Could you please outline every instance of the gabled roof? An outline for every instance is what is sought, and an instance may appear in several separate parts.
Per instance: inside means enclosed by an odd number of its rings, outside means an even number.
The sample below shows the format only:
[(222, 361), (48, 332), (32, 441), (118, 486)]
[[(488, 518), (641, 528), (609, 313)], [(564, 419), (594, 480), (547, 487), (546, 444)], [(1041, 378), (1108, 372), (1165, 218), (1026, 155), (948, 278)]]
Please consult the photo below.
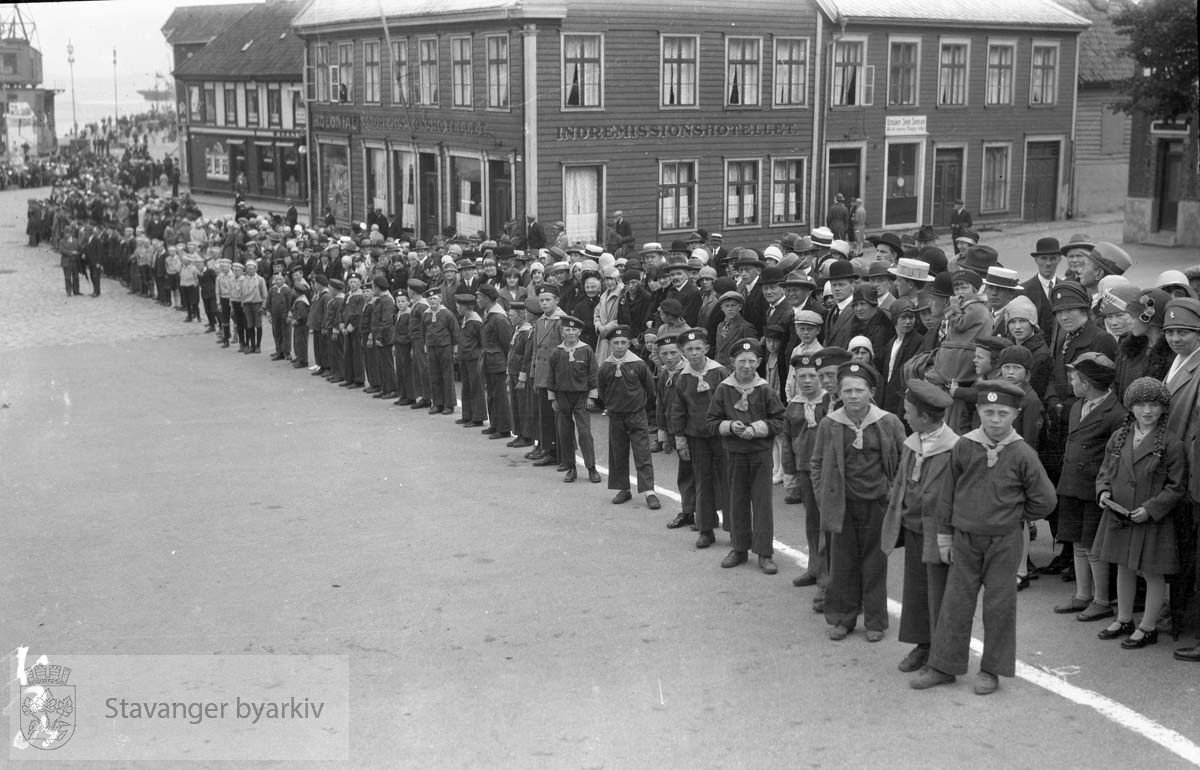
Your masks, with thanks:
[(1081, 29), (1088, 26), (1089, 20), (1048, 0), (815, 0), (830, 19), (839, 23), (912, 23), (975, 27), (982, 25)]
[(418, 20), (424, 17), (440, 20), (453, 19), (562, 18), (566, 13), (566, 0), (442, 0), (382, 0), (376, 3), (359, 0), (310, 0), (309, 5), (295, 17), (293, 24), (298, 28), (308, 28), (380, 22), (381, 16), (396, 20)]
[(255, 6), (232, 26), (177, 68), (174, 73), (177, 78), (219, 78), (248, 79), (252, 78), (299, 79), (303, 76), (304, 44), (292, 30), (292, 20), (301, 6), (299, 2), (276, 1)]
[(1135, 70), (1134, 61), (1123, 52), (1129, 41), (1113, 24), (1112, 17), (1130, 5), (1126, 0), (1057, 0), (1064, 6), (1090, 20), (1093, 25), (1080, 36), (1079, 81), (1085, 84), (1110, 84), (1132, 77)]
[(182, 6), (175, 8), (161, 28), (161, 32), (169, 45), (198, 44), (206, 44), (230, 27), (240, 18), (259, 4), (256, 3), (243, 3), (239, 4)]

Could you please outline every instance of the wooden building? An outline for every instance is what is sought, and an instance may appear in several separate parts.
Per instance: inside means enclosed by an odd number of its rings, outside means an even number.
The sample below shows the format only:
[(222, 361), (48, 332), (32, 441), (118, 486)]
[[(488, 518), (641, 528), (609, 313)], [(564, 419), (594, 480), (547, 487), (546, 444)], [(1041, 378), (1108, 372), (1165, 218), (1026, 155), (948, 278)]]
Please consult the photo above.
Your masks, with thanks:
[[(302, 8), (301, 2), (274, 1), (252, 6), (208, 41), (177, 64), (173, 72), (182, 96), (179, 111), (183, 163), (192, 190), (229, 195), (237, 188), (252, 197), (280, 201), (291, 200), (304, 207), (308, 199), (307, 108), (303, 98), (303, 45), (292, 30), (291, 20)], [(180, 40), (192, 39), (181, 33)]]
[(1156, 120), (1146, 115), (1136, 113), (1132, 116), (1128, 188), (1125, 207), (1123, 240), (1166, 246), (1200, 246), (1200, 139), (1197, 128), (1200, 124), (1200, 115), (1195, 114), (1173, 121)]
[(471, 236), (499, 234), (510, 223), (563, 221), (571, 243), (604, 240), (613, 214), (623, 212), (637, 242), (676, 240), (698, 228), (722, 232), (728, 242), (761, 245), (789, 231), (806, 231), (812, 223), (817, 11), (808, 3), (750, 0), (736, 6), (714, 0), (667, 4), (591, 0), (444, 0), (440, 3), (382, 0), (382, 21), (375, 5), (339, 0), (314, 0), (293, 22), (305, 42), (307, 92), (314, 163), (313, 214), (319, 218), (327, 207), (342, 226), (363, 220), (368, 210), (378, 209), (423, 239), (450, 232)]
[(1076, 127), (1075, 102), (1079, 34), (1089, 26), (1088, 20), (1046, 0), (1010, 0), (991, 2), (964, 0), (814, 0), (822, 11), (817, 46), (822, 81), (816, 105), (819, 170), (819, 219), (837, 193), (863, 198), (869, 229), (907, 230), (923, 224), (947, 225), (956, 199), (962, 198), (977, 220), (1053, 220), (1065, 217), (1072, 199), (1071, 174)]

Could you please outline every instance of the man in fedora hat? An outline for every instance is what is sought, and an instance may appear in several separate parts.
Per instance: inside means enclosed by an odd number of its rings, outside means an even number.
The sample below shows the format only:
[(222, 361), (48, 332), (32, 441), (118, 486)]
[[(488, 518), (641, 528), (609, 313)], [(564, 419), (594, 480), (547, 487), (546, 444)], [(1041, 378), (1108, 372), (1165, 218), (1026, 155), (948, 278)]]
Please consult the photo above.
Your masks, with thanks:
[(896, 233), (888, 231), (877, 235), (870, 236), (866, 239), (875, 247), (877, 261), (881, 260), (893, 265), (903, 255), (904, 249), (900, 238)]
[(746, 299), (742, 314), (744, 319), (757, 329), (760, 335), (764, 324), (767, 302), (763, 296), (760, 278), (765, 263), (753, 249), (743, 248), (738, 250), (734, 268), (738, 277), (738, 289)]
[(957, 240), (963, 232), (972, 228), (973, 224), (973, 219), (963, 200), (960, 198), (955, 200), (953, 209), (950, 219), (950, 231), (952, 239), (956, 242), (956, 254), (957, 252)]
[(826, 346), (847, 348), (849, 341), (854, 335), (854, 314), (851, 309), (856, 275), (854, 266), (848, 260), (838, 260), (830, 263), (828, 284), (835, 304), (826, 316), (823, 340)]
[(1113, 243), (1100, 241), (1094, 244), (1093, 248), (1086, 255), (1076, 259), (1075, 263), (1078, 267), (1076, 280), (1086, 289), (1094, 304), (1099, 290), (1099, 284), (1102, 279), (1110, 275), (1123, 275), (1132, 265), (1132, 261), (1128, 253)]
[(1061, 280), (1056, 276), (1062, 257), (1061, 247), (1058, 240), (1053, 237), (1039, 238), (1031, 255), (1037, 266), (1036, 274), (1022, 284), (1023, 294), (1032, 301), (1038, 312), (1038, 326), (1042, 331), (1048, 343), (1054, 339), (1055, 325), (1051, 296), (1054, 286)]
[(984, 245), (974, 245), (965, 249), (956, 260), (957, 267), (954, 269), (969, 270), (978, 275), (981, 279), (986, 276), (989, 269), (994, 266), (1001, 266), (998, 259), (998, 252), (992, 247)]

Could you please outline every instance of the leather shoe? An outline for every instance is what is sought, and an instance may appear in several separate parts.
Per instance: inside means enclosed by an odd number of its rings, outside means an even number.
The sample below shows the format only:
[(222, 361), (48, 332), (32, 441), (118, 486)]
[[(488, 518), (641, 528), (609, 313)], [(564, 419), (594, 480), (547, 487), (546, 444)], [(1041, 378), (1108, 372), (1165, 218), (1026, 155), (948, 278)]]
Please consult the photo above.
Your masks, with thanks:
[(428, 415), (438, 415), (443, 413), (443, 407), (433, 407), (428, 410)]
[(577, 472), (575, 468), (571, 468), (566, 471), (563, 477), (562, 481), (565, 483), (571, 483), (577, 480)]
[(425, 399), (420, 399), (410, 404), (410, 409), (416, 410), (418, 409), (427, 408), (431, 406), (430, 402)]
[(956, 677), (929, 666), (926, 666), (919, 671), (918, 675), (909, 681), (910, 688), (918, 690), (922, 690), (931, 688), (940, 685), (952, 683), (956, 681)]
[(733, 568), (747, 561), (748, 559), (748, 552), (734, 549), (730, 551), (721, 562), (721, 568)]
[(519, 438), (512, 442), (510, 446), (513, 448), (521, 448), (533, 446), (534, 442), (530, 439), (523, 438)]
[(494, 434), (496, 432), (494, 427), (488, 427), (480, 431), (481, 434), (488, 435)]
[(1113, 608), (1108, 605), (1101, 605), (1092, 601), (1085, 610), (1076, 616), (1077, 620), (1083, 622), (1090, 622), (1113, 616), (1114, 612)]
[(913, 648), (897, 667), (900, 671), (906, 673), (911, 673), (919, 670), (925, 666), (927, 662), (929, 654), (929, 648), (917, 646)]
[(709, 547), (716, 543), (714, 532), (710, 531), (701, 532), (701, 533), (695, 544), (696, 549), (704, 549)]
[(556, 465), (556, 471), (561, 473), (570, 470), (575, 470), (574, 465), (561, 464)]
[(1156, 644), (1158, 640), (1158, 633), (1157, 629), (1148, 631), (1140, 627), (1136, 630), (1142, 633), (1141, 638), (1135, 638), (1131, 636), (1121, 642), (1122, 649), (1140, 649), (1150, 645)]
[(1116, 628), (1113, 628), (1114, 623), (1100, 631), (1097, 636), (1102, 640), (1109, 640), (1117, 638), (1121, 636), (1128, 636), (1133, 633), (1136, 627), (1133, 621), (1122, 622), (1120, 621), (1115, 621)]
[(667, 524), (667, 529), (673, 529), (680, 528), (686, 525), (691, 525), (694, 521), (694, 515), (680, 512)]
[(509, 438), (511, 434), (495, 432), (487, 436), (489, 440), (501, 440)]
[(871, 643), (875, 643), (883, 640), (884, 636), (884, 631), (873, 629), (868, 629), (865, 633), (866, 640)]
[(646, 496), (647, 507), (651, 510), (657, 510), (661, 509), (661, 503), (655, 494), (651, 493)]
[(778, 570), (776, 565), (771, 557), (759, 555), (758, 560), (758, 564), (761, 570), (765, 574), (772, 575), (776, 574)]
[(590, 483), (601, 483), (602, 478), (599, 472), (594, 468), (589, 468), (588, 471), (588, 479)]
[(851, 631), (852, 630), (840, 625), (833, 625), (827, 631), (827, 636), (830, 640), (837, 641), (841, 641), (847, 638)]
[(1067, 604), (1058, 605), (1053, 608), (1054, 613), (1059, 614), (1076, 614), (1081, 612), (1090, 606), (1090, 601), (1082, 600), (1073, 597)]
[(532, 463), (533, 467), (538, 467), (557, 466), (557, 459), (544, 455)]
[(539, 448), (535, 448), (529, 452), (524, 455), (525, 459), (536, 460), (540, 460), (545, 456), (545, 452)]
[(815, 585), (817, 581), (817, 578), (807, 573), (805, 573), (795, 578), (792, 581), (794, 587), (805, 587)]
[(632, 493), (628, 490), (619, 490), (612, 500), (612, 504), (620, 505), (632, 500)]
[(1187, 662), (1200, 662), (1200, 644), (1194, 645), (1196, 646), (1179, 648), (1174, 651), (1173, 656), (1176, 660)]
[(976, 695), (988, 695), (994, 693), (998, 688), (999, 683), (996, 675), (981, 669), (977, 675), (974, 684), (974, 691)]

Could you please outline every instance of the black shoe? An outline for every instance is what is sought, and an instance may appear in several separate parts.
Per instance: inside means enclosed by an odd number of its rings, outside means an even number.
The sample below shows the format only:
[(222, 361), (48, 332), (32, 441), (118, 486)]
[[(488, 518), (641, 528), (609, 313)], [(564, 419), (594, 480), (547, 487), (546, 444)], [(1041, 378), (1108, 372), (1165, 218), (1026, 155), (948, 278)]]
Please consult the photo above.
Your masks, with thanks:
[(1122, 649), (1140, 649), (1150, 645), (1156, 644), (1158, 640), (1158, 629), (1148, 631), (1140, 627), (1135, 630), (1142, 632), (1142, 637), (1136, 639), (1132, 637), (1126, 639), (1121, 642)]
[(480, 431), (483, 434), (488, 435), (493, 434), (496, 432), (494, 427), (489, 426)]
[(690, 525), (694, 523), (694, 515), (680, 512), (667, 524), (667, 528), (672, 529), (680, 528), (686, 525)]
[(787, 504), (799, 504), (803, 502), (802, 496), (798, 494), (789, 494), (785, 495), (784, 502)]
[(651, 493), (646, 496), (647, 507), (652, 510), (657, 510), (661, 509), (661, 503), (655, 494)]
[(1173, 657), (1177, 660), (1185, 662), (1196, 662), (1200, 663), (1200, 644), (1190, 647), (1177, 648), (1173, 653)]
[(744, 563), (748, 560), (748, 552), (734, 549), (729, 552), (723, 559), (721, 563), (721, 567), (726, 568), (732, 568)]
[(566, 472), (570, 470), (575, 470), (574, 465), (569, 465), (560, 463), (556, 467), (556, 471), (561, 473)]
[(599, 472), (593, 467), (588, 469), (588, 479), (590, 483), (601, 483), (602, 478)]
[(478, 421), (470, 421), (466, 423), (465, 422), (464, 427), (469, 428), (476, 428), (482, 426), (484, 422)]
[(305, 361), (301, 361), (297, 360), (292, 362), (292, 367), (299, 369), (304, 369), (308, 367), (308, 363)]
[(433, 407), (428, 410), (428, 414), (433, 415), (437, 415), (442, 414), (444, 408), (440, 407)]
[(469, 421), (460, 418), (460, 419), (455, 420), (455, 424), (458, 424), (463, 425), (468, 423)]
[(563, 477), (562, 481), (565, 483), (571, 483), (576, 481), (577, 477), (577, 472), (575, 468), (571, 468), (566, 471)]
[(807, 573), (805, 573), (793, 579), (793, 585), (797, 587), (805, 587), (815, 585), (817, 582), (817, 578)]
[(1028, 589), (1030, 586), (1030, 579), (1026, 576), (1018, 576), (1017, 587), (1018, 592)]
[(368, 394), (372, 394), (381, 392), (381, 389), (373, 386), (364, 390), (364, 393)]
[(1111, 625), (1100, 631), (1096, 636), (1102, 640), (1109, 640), (1124, 636), (1128, 636), (1132, 634), (1136, 627), (1135, 623), (1131, 621), (1124, 622), (1118, 621), (1113, 622), (1117, 627), (1114, 629)]
[(534, 460), (538, 460), (542, 459), (546, 455), (545, 451), (540, 448), (535, 448), (524, 455), (524, 459)]
[(1060, 579), (1066, 583), (1071, 583), (1076, 581), (1075, 567), (1072, 565), (1064, 569), (1061, 574)]
[(630, 490), (619, 490), (612, 500), (612, 503), (617, 505), (626, 503), (632, 499), (632, 494)]
[(511, 434), (505, 433), (494, 432), (488, 436), (488, 440), (501, 440), (509, 438)]
[(506, 446), (514, 448), (521, 448), (533, 446), (534, 442), (530, 439), (519, 437)]
[(549, 456), (544, 455), (532, 463), (533, 467), (542, 467), (557, 466), (558, 464), (557, 459)]
[(712, 530), (701, 532), (694, 546), (698, 549), (705, 549), (715, 544), (716, 540)]
[(926, 665), (929, 654), (929, 648), (917, 646), (912, 649), (901, 662), (897, 667), (901, 672), (910, 673), (918, 671)]
[(410, 404), (410, 409), (416, 410), (429, 408), (431, 405), (427, 400), (421, 399)]

